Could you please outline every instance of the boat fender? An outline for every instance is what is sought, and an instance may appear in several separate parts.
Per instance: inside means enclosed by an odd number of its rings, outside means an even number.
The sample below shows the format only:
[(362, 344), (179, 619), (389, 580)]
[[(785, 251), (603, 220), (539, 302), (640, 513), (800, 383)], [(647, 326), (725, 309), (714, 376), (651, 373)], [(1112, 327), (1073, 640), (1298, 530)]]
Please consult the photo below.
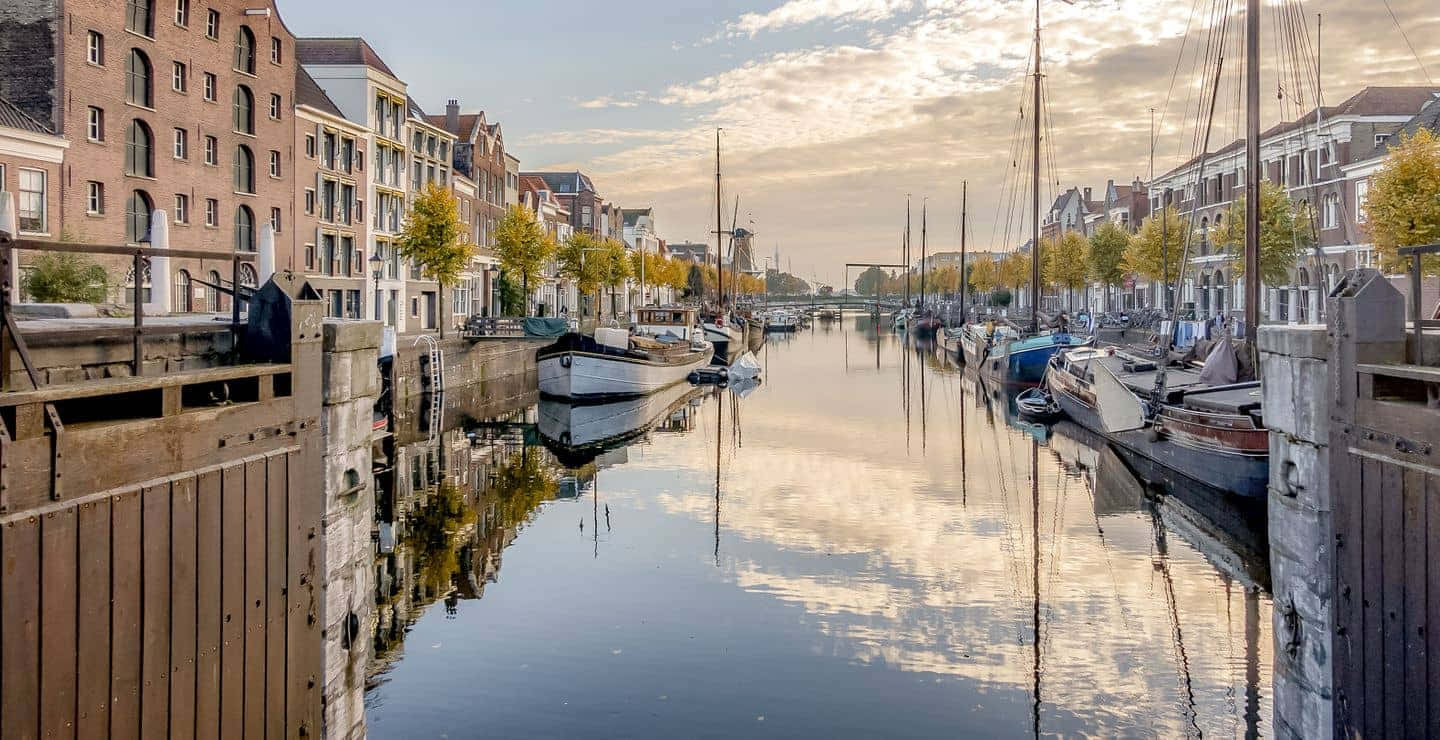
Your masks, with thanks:
[(570, 368), (572, 364), (572, 360), (571, 356), (567, 354), (561, 356), (560, 361), (561, 366), (565, 368)]
[(696, 371), (692, 371), (687, 377), (688, 382), (694, 384), (698, 384), (700, 380), (700, 374)]

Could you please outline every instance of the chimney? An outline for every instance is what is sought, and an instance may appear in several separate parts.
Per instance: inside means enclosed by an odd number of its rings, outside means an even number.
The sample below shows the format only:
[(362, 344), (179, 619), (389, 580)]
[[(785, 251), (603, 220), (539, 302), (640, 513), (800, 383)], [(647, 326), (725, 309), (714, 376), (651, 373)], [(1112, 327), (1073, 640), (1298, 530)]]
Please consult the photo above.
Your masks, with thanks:
[(459, 108), (458, 99), (451, 99), (447, 102), (446, 111), (446, 126), (447, 130), (453, 133), (463, 133), (458, 131), (459, 123)]
[(1089, 186), (1083, 188), (1084, 199), (1087, 203), (1091, 201), (1092, 190)]

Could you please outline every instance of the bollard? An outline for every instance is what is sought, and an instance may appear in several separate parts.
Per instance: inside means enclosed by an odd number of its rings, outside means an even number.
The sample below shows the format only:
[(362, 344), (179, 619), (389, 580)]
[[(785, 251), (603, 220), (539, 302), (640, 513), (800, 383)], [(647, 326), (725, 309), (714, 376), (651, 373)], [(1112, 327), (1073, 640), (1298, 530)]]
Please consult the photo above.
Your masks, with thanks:
[[(151, 298), (145, 305), (145, 313), (152, 315), (158, 315), (170, 312), (171, 266), (169, 257), (155, 256), (150, 258)], [(157, 209), (151, 212), (151, 226), (148, 246), (154, 249), (169, 249), (169, 222), (167, 212), (161, 209)], [(135, 277), (137, 291), (143, 289), (143, 274)]]

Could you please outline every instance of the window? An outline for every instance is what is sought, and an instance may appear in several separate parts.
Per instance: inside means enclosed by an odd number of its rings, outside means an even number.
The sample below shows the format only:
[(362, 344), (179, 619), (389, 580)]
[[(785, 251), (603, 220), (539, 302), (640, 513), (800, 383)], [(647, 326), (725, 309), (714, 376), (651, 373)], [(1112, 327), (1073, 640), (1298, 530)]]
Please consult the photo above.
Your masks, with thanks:
[(330, 275), (334, 274), (336, 262), (335, 247), (335, 236), (331, 234), (324, 234), (321, 238), (321, 259), (320, 272), (326, 275)]
[(1323, 201), (1323, 228), (1328, 230), (1338, 228), (1339, 224), (1339, 194), (1331, 193), (1325, 195)]
[(417, 153), (420, 153), (424, 145), (424, 132), (416, 131), (413, 138), (412, 148), (416, 150)]
[(188, 91), (188, 70), (186, 65), (181, 62), (177, 61), (173, 63), (172, 74), (172, 89), (177, 92), (184, 93)]
[(352, 172), (355, 151), (354, 146), (354, 140), (345, 137), (341, 142), (339, 168), (348, 173)]
[(132, 121), (128, 133), (126, 145), (126, 174), (145, 177), (153, 177), (152, 155), (153, 137), (151, 131), (145, 123), (137, 119)]
[(1375, 134), (1374, 139), (1374, 145), (1378, 147), (1386, 143), (1391, 135), (1388, 134)]
[(173, 155), (175, 159), (183, 160), (188, 159), (188, 133), (185, 129), (177, 128), (173, 132)]
[(282, 60), (282, 43), (280, 38), (276, 37), (272, 37), (271, 40), (270, 57), (270, 61), (275, 64), (280, 64)]
[(415, 318), (419, 318), (419, 301), (418, 297), (412, 297), (411, 302), (411, 317)]
[(254, 179), (254, 161), (253, 154), (249, 148), (243, 144), (237, 146), (234, 157), (233, 176), (233, 185), (236, 192), (253, 194), (255, 190)]
[(21, 168), (18, 173), (19, 188), (18, 211), (18, 227), (21, 232), (30, 233), (45, 233), (47, 222), (47, 191), (46, 173), (41, 170), (25, 169)]
[(87, 214), (99, 215), (104, 213), (105, 202), (104, 195), (104, 184), (97, 181), (89, 181), (87, 184)]
[(150, 215), (153, 209), (152, 201), (144, 191), (135, 190), (130, 197), (126, 209), (126, 240), (131, 243), (139, 243), (148, 239)]
[(213, 136), (204, 136), (204, 161), (206, 165), (218, 165), (218, 140)]
[(152, 20), (153, 0), (127, 0), (126, 30), (149, 37), (153, 37), (153, 27)]
[(271, 150), (269, 153), (269, 173), (270, 177), (275, 178), (281, 177), (281, 156), (279, 151)]
[(436, 155), (437, 145), (437, 139), (433, 136), (428, 136), (426, 142), (426, 147), (427, 153), (430, 157), (434, 157)]
[(359, 253), (354, 248), (354, 244), (353, 237), (345, 236), (341, 236), (340, 241), (339, 254), (338, 254), (341, 264), (337, 274), (347, 275), (353, 274), (360, 265), (351, 260)]
[(216, 96), (217, 80), (215, 74), (206, 72), (203, 76), (203, 100), (210, 102), (216, 102), (217, 98)]
[(281, 116), (282, 99), (280, 95), (272, 93), (270, 96), (269, 111), (269, 115), (272, 120), (279, 120)]
[(151, 65), (145, 54), (137, 49), (131, 49), (130, 53), (127, 58), (126, 71), (126, 94), (128, 102), (148, 108), (153, 107)]
[(216, 10), (210, 8), (207, 12), (206, 34), (207, 38), (214, 40), (218, 40), (220, 25), (220, 13)]
[(176, 272), (172, 299), (173, 303), (172, 310), (178, 313), (189, 313), (192, 309), (192, 281), (188, 271), (181, 269)]
[(189, 196), (185, 194), (176, 194), (174, 201), (174, 222), (178, 224), (189, 224)]
[(313, 159), (316, 155), (316, 137), (312, 134), (306, 134), (304, 139), (305, 145), (305, 157)]
[(439, 152), (438, 157), (443, 160), (448, 159), (448, 150), (449, 142), (442, 140), (439, 145)]
[(282, 213), (280, 208), (276, 207), (272, 207), (270, 213), (270, 223), (271, 227), (275, 233), (280, 233), (282, 230)]
[(254, 115), (253, 108), (254, 102), (253, 95), (247, 86), (239, 85), (235, 89), (233, 105), (234, 109), (233, 122), (235, 131), (247, 134), (254, 134)]
[[(138, 286), (139, 290), (138, 301), (143, 302), (151, 301), (152, 275), (150, 264), (146, 263), (143, 267)], [(133, 266), (127, 273), (125, 281), (126, 293), (126, 302), (131, 303), (137, 302), (137, 281)]]
[(235, 217), (234, 246), (237, 251), (248, 252), (255, 252), (254, 231), (254, 216), (252, 211), (247, 207), (243, 205), (237, 208)]
[(1368, 196), (1368, 180), (1358, 180), (1355, 184), (1355, 201), (1356, 205), (1355, 216), (1355, 222), (1362, 224), (1368, 221), (1367, 209), (1366, 211)]
[(182, 27), (188, 27), (190, 18), (190, 0), (176, 0), (175, 17), (175, 24)]
[(341, 186), (340, 192), (339, 211), (338, 219), (341, 223), (348, 224), (352, 223), (352, 213), (354, 201), (354, 186), (347, 184)]
[(206, 199), (205, 206), (205, 225), (209, 227), (214, 227), (218, 226), (218, 200), (214, 199)]
[(413, 163), (412, 174), (412, 190), (418, 192), (423, 182), (423, 178), (424, 174), (422, 161), (416, 158)]
[(88, 108), (87, 123), (87, 137), (90, 141), (99, 142), (103, 141), (105, 133), (104, 120), (104, 113), (102, 109), (93, 106)]
[(105, 62), (104, 55), (104, 35), (92, 30), (87, 33), (87, 61), (91, 64), (99, 66), (103, 66)]
[(321, 195), (321, 216), (322, 220), (329, 222), (335, 221), (335, 211), (337, 192), (337, 183), (332, 180), (325, 180), (322, 186)]
[(213, 287), (220, 284), (220, 275), (218, 271), (212, 270), (209, 274), (209, 282), (212, 286), (209, 290), (207, 301), (207, 307), (210, 312), (217, 313), (222, 310), (221, 303), (221, 293)]
[(304, 247), (304, 265), (307, 270), (314, 270), (315, 249), (315, 245), (311, 244), (306, 244)]
[(254, 265), (247, 263), (242, 263), (239, 270), (239, 281), (242, 286), (251, 287), (258, 287), (258, 277)]
[(234, 56), (234, 70), (252, 75), (255, 73), (255, 36), (248, 27), (241, 26), (236, 33)]

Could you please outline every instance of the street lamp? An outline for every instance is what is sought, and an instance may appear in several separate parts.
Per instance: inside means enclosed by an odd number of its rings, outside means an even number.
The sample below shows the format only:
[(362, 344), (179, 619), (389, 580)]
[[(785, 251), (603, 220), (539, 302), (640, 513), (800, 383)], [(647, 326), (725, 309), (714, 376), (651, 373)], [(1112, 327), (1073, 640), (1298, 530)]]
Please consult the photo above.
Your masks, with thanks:
[(369, 260), (375, 282), (375, 295), (374, 318), (378, 321), (382, 320), (381, 308), (382, 300), (382, 292), (380, 283), (384, 261), (381, 257), (378, 248), (372, 252), (372, 256)]

